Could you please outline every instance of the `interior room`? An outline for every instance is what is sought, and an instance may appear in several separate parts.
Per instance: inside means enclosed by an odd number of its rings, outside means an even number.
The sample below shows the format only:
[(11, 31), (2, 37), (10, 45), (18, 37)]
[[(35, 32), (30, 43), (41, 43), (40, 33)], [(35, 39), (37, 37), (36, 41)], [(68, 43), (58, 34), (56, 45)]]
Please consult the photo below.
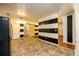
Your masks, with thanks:
[(79, 26), (78, 28), (79, 23), (78, 21), (79, 16), (78, 18), (79, 12), (79, 4), (75, 3), (0, 3), (0, 56), (74, 56), (79, 55), (79, 46), (78, 48), (79, 44), (79, 39), (78, 41), (79, 35), (78, 37), (79, 33)]

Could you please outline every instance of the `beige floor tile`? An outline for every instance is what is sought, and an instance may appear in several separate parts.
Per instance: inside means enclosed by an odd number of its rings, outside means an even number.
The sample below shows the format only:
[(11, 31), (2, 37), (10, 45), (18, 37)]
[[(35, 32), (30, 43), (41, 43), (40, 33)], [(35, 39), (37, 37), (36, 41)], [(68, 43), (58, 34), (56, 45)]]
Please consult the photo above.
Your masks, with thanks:
[(32, 37), (27, 37), (23, 39), (19, 39), (13, 40), (11, 42), (12, 56), (74, 56), (74, 51), (71, 49), (64, 48), (62, 47), (60, 48), (51, 44), (45, 42), (41, 40), (38, 40), (38, 38)]

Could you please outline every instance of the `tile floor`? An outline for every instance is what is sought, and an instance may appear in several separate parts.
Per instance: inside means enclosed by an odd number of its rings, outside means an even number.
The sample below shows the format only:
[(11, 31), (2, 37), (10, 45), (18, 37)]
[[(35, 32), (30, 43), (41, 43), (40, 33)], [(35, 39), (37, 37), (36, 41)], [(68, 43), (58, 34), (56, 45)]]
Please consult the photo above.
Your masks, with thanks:
[(37, 39), (39, 38), (31, 37), (27, 37), (23, 39), (15, 39), (11, 41), (11, 48), (12, 56), (74, 56), (74, 51), (70, 49), (64, 48), (62, 47), (60, 48), (52, 44), (44, 42), (45, 41), (39, 40)]

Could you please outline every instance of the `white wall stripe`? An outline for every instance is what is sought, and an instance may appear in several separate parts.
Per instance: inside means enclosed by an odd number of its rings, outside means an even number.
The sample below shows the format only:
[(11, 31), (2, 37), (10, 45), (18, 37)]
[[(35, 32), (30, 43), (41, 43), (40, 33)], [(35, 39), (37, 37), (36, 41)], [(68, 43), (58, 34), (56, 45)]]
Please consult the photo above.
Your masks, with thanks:
[[(58, 23), (53, 23), (51, 24), (39, 25), (38, 29), (43, 29), (54, 28), (58, 28)], [(39, 32), (39, 35), (42, 36), (53, 38), (58, 39), (58, 33), (51, 33)], [(52, 19), (59, 17), (58, 16), (58, 14), (56, 13), (51, 15), (50, 15), (47, 17), (41, 19), (40, 18), (38, 22), (46, 21)]]
[(35, 31), (35, 33), (38, 33), (40, 31)]
[(58, 28), (58, 23), (53, 23), (55, 24), (51, 24), (39, 25), (38, 29), (39, 28), (40, 29), (43, 28), (41, 29), (46, 28)]
[(38, 27), (35, 27), (35, 29), (38, 29)]
[(58, 38), (58, 34), (54, 33), (49, 33), (39, 32), (39, 35), (42, 36), (53, 38), (59, 39)]
[(67, 16), (64, 16), (62, 17), (63, 21), (63, 42), (67, 43)]

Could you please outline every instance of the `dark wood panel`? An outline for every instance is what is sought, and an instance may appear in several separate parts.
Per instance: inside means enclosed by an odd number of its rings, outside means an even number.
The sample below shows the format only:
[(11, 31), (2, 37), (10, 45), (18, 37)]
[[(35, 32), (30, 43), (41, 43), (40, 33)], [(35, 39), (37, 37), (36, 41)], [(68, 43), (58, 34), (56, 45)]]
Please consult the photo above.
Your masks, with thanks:
[(24, 29), (20, 29), (20, 32), (24, 32)]
[(38, 33), (35, 33), (35, 35), (38, 35)]
[(45, 21), (39, 22), (39, 25), (48, 24), (57, 23), (58, 22), (58, 18), (54, 18), (54, 19), (47, 20)]
[(25, 24), (20, 24), (21, 27), (25, 26), (23, 25)]
[(56, 28), (52, 28), (54, 29), (51, 28), (49, 29), (39, 29), (39, 32), (43, 32), (50, 33), (58, 33), (58, 29)]
[(24, 37), (23, 33), (22, 35), (21, 33), (20, 37)]
[(67, 42), (73, 43), (73, 39), (72, 36), (73, 38), (72, 27), (72, 15), (68, 16), (67, 17)]

